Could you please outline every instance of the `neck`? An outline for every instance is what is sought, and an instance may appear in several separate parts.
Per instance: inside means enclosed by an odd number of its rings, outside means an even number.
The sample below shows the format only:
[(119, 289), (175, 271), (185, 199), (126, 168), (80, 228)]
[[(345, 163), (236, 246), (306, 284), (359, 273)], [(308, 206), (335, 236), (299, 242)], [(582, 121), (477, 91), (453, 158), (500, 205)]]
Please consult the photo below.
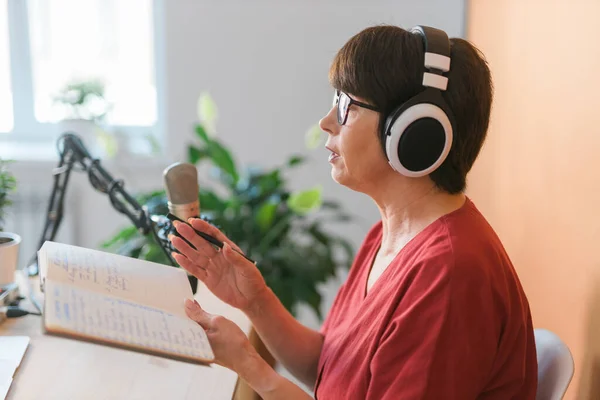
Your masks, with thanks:
[(429, 178), (413, 178), (399, 179), (395, 176), (387, 182), (378, 182), (377, 187), (382, 189), (370, 194), (378, 206), (381, 216), (383, 231), (382, 243), (379, 252), (381, 256), (393, 255), (427, 226), (444, 215), (449, 213), (461, 207), (465, 201), (465, 194), (451, 195), (437, 188)]

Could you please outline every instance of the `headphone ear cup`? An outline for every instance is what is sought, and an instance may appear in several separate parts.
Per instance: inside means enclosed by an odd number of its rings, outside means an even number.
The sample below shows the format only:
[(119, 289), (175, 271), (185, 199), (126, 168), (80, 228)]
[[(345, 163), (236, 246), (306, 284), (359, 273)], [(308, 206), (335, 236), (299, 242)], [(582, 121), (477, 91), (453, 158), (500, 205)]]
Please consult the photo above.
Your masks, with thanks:
[(409, 177), (421, 177), (429, 174), (439, 167), (446, 158), (451, 148), (453, 136), (453, 125), (445, 110), (444, 103), (436, 100), (432, 93), (426, 90), (393, 111), (386, 120), (382, 134), (382, 142), (386, 156), (393, 169), (402, 174)]

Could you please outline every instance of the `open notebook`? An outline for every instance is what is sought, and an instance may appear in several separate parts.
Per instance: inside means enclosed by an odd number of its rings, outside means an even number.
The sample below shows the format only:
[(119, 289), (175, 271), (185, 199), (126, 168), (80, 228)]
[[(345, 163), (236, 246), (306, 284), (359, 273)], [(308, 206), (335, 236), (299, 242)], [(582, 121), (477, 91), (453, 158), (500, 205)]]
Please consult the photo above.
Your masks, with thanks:
[(102, 343), (191, 362), (208, 363), (215, 359), (204, 329), (188, 318), (184, 310), (184, 298), (192, 298), (193, 294), (185, 271), (181, 269), (90, 249), (47, 241), (38, 252), (38, 261), (41, 283), (45, 296), (43, 323), (46, 333)]

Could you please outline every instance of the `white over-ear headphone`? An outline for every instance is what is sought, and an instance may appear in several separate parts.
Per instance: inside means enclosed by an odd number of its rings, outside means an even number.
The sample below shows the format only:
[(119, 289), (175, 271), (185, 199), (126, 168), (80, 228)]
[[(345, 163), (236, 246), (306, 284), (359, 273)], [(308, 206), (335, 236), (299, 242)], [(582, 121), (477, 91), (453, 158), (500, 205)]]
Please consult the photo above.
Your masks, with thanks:
[(386, 119), (381, 139), (388, 160), (393, 169), (402, 174), (409, 177), (419, 177), (427, 175), (434, 171), (444, 162), (452, 146), (454, 121), (451, 111), (444, 100), (441, 92), (447, 89), (448, 78), (442, 75), (450, 70), (450, 43), (448, 37), (444, 31), (426, 26), (418, 26), (411, 29), (411, 33), (417, 34), (423, 37), (424, 47), (424, 63), (425, 69), (422, 82), (425, 89), (392, 111)]

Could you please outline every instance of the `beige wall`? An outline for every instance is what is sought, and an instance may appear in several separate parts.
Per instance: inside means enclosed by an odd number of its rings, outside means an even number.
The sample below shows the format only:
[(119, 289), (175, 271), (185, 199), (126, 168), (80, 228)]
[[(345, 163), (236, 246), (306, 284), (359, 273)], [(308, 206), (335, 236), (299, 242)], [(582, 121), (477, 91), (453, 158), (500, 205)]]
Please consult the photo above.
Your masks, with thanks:
[(495, 81), (496, 95), (489, 138), (469, 180), (468, 192), (499, 234), (515, 264), (531, 304), (535, 327), (550, 328), (565, 340), (575, 356), (576, 373), (566, 398), (600, 399), (600, 47), (598, 25), (600, 14), (600, 0), (472, 0), (469, 5), (467, 37), (484, 52), (490, 64)]

